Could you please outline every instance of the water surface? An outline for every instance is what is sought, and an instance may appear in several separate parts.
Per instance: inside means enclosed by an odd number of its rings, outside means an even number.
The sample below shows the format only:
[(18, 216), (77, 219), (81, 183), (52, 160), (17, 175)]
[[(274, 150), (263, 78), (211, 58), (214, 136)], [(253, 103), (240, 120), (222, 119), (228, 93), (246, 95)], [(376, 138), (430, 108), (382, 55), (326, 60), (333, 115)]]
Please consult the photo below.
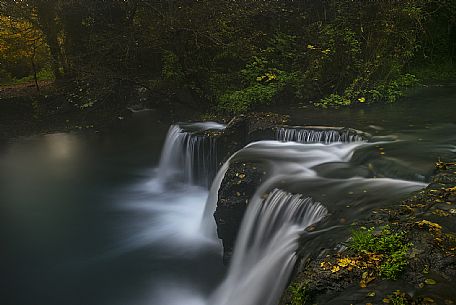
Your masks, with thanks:
[[(168, 184), (165, 190), (157, 184), (159, 158), (169, 124), (158, 122), (158, 116), (152, 112), (136, 114), (134, 118), (103, 134), (54, 134), (15, 139), (0, 147), (0, 239), (2, 246), (0, 261), (2, 272), (0, 302), (5, 305), (104, 304), (159, 305), (204, 304), (226, 276), (227, 270), (222, 264), (220, 244), (201, 235), (199, 231), (208, 192), (204, 187), (175, 182)], [(372, 144), (340, 144), (300, 146), (284, 143), (265, 148), (263, 143), (242, 158), (272, 163), (282, 170), (284, 165), (302, 168), (301, 175), (285, 175), (273, 185), (287, 190), (300, 193), (322, 203), (329, 210), (325, 226), (345, 225), (363, 216), (369, 209), (390, 204), (427, 183), (436, 159), (453, 157), (456, 151), (456, 87), (448, 86), (421, 89), (401, 103), (349, 110), (317, 112), (299, 108), (289, 110), (293, 124), (352, 127), (372, 134)], [(311, 244), (316, 248), (324, 247), (348, 233), (343, 229)], [(350, 154), (339, 154), (347, 150)]]

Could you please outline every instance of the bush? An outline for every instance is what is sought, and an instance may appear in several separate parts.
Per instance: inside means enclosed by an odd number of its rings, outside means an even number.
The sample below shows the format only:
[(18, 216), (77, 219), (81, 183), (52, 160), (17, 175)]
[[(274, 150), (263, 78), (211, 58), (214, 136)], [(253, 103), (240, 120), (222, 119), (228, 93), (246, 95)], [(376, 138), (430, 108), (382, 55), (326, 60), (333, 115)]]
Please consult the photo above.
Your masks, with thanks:
[(361, 82), (367, 82), (361, 78), (356, 79), (352, 85), (345, 90), (344, 94), (341, 95), (337, 94), (332, 94), (314, 103), (315, 106), (325, 108), (338, 108), (342, 106), (348, 106), (357, 103), (362, 103), (385, 102), (391, 103), (396, 101), (405, 94), (406, 89), (418, 84), (419, 80), (415, 75), (407, 73), (385, 83), (378, 84), (369, 89), (354, 89), (355, 87), (359, 87)]
[(301, 305), (306, 303), (310, 299), (305, 285), (302, 283), (294, 283), (288, 287), (288, 289), (290, 296), (290, 300), (289, 305)]
[(352, 232), (352, 236), (349, 244), (349, 248), (358, 254), (367, 255), (367, 257), (376, 256), (381, 258), (381, 262), (378, 267), (378, 273), (383, 277), (389, 279), (396, 279), (398, 276), (408, 264), (408, 253), (412, 244), (405, 241), (405, 232), (393, 232), (389, 226), (385, 226), (380, 232), (375, 232), (375, 228), (361, 228)]
[(253, 106), (257, 106), (263, 104), (269, 104), (277, 93), (278, 87), (274, 85), (269, 85), (255, 84), (244, 89), (229, 92), (221, 96), (218, 105), (219, 109), (231, 113), (240, 113), (245, 112), (252, 108)]

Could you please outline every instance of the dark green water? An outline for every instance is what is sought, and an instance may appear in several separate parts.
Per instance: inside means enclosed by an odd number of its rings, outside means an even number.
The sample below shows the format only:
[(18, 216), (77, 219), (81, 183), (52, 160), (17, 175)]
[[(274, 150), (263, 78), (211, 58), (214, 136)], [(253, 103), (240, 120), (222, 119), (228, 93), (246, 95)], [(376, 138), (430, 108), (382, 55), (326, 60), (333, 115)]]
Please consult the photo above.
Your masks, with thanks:
[[(158, 123), (159, 117), (152, 112), (136, 113), (132, 120), (119, 123), (118, 127), (102, 135), (68, 134), (55, 134), (14, 139), (0, 147), (0, 238), (2, 249), (0, 253), (1, 277), (0, 303), (4, 305), (107, 304), (140, 305), (144, 304), (159, 305), (204, 304), (202, 300), (217, 286), (226, 272), (221, 262), (220, 247), (200, 240), (193, 232), (208, 192), (199, 188), (177, 188), (168, 195), (153, 191), (151, 184), (169, 124)], [(454, 157), (456, 152), (456, 86), (422, 88), (401, 103), (346, 110), (324, 112), (298, 108), (281, 110), (291, 114), (292, 123), (300, 125), (346, 126), (369, 132), (379, 141), (383, 139), (391, 141), (379, 147), (370, 147), (357, 152), (352, 160), (353, 170), (369, 167), (377, 176), (421, 182), (425, 182), (432, 173), (434, 161), (438, 159)], [(347, 193), (347, 188), (329, 188), (316, 185), (312, 197), (333, 206), (331, 212), (339, 218), (357, 219), (367, 210), (362, 197)], [(382, 190), (381, 196), (368, 197), (371, 206), (381, 205), (389, 198), (403, 196), (401, 192), (389, 195)], [(347, 168), (338, 169), (337, 164), (322, 166), (319, 171), (328, 175), (340, 177)], [(290, 189), (303, 187), (290, 185)]]

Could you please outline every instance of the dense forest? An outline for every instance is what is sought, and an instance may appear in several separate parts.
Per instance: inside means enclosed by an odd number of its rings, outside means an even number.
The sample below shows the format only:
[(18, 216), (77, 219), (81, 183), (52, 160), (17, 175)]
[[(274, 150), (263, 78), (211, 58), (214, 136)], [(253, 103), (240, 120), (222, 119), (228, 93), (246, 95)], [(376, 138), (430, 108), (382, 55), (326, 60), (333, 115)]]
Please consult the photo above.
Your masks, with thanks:
[(158, 103), (178, 102), (200, 110), (227, 113), (239, 113), (273, 103), (299, 101), (323, 107), (350, 105), (379, 101), (392, 102), (403, 94), (403, 89), (425, 78), (444, 77), (453, 72), (456, 61), (456, 1), (448, 0), (357, 1), (345, 0), (301, 1), (203, 0), (187, 1), (181, 0), (22, 0), (4, 1), (0, 1), (0, 83), (9, 84), (25, 81), (34, 81), (38, 90), (40, 80), (54, 80), (57, 86), (66, 86), (71, 93), (72, 101), (77, 107), (86, 108), (108, 103), (126, 104), (137, 98), (153, 100)]

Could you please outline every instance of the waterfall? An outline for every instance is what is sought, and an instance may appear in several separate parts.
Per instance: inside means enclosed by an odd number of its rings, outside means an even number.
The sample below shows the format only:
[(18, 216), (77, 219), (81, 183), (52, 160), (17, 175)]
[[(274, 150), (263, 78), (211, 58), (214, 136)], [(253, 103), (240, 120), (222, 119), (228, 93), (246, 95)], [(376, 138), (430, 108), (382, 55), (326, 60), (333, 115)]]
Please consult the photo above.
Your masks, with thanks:
[[(217, 150), (216, 143), (209, 137), (204, 136), (200, 131), (210, 128), (203, 124), (171, 125), (163, 152), (158, 173), (167, 180), (176, 179), (192, 184), (208, 184), (213, 180), (198, 227), (192, 220), (190, 228), (196, 228), (198, 239), (191, 240), (216, 241), (214, 215), (221, 185), (231, 163), (259, 160), (267, 167), (266, 180), (262, 182), (248, 202), (234, 247), (234, 251), (226, 278), (209, 297), (187, 295), (186, 291), (169, 295), (159, 304), (179, 304), (183, 302), (202, 305), (229, 305), (233, 304), (250, 305), (274, 305), (278, 304), (296, 262), (300, 239), (305, 235), (305, 228), (321, 220), (327, 213), (327, 208), (309, 198), (303, 198), (302, 194), (312, 194), (314, 186), (323, 187), (341, 188), (347, 193), (362, 189), (364, 194), (377, 194), (376, 187), (388, 183), (402, 190), (404, 185), (398, 185), (398, 180), (388, 181), (359, 177), (357, 171), (347, 177), (339, 178), (336, 171), (333, 178), (325, 165), (335, 163), (342, 165), (348, 164), (356, 149), (377, 144), (367, 142), (368, 134), (345, 128), (303, 127), (278, 128), (276, 138), (280, 141), (262, 141), (251, 143), (232, 155), (215, 175)], [(286, 184), (295, 194), (278, 189), (278, 187)], [(193, 203), (189, 210), (195, 211)], [(185, 189), (183, 196), (188, 197)], [(338, 199), (331, 199), (338, 204)], [(416, 189), (416, 184), (410, 187)]]
[(214, 221), (214, 216), (213, 214), (216, 208), (217, 203), (218, 199), (218, 192), (227, 171), (228, 171), (230, 162), (235, 155), (235, 154), (225, 162), (219, 170), (213, 181), (209, 191), (208, 198), (207, 196), (205, 207), (202, 218), (200, 230), (203, 235), (210, 238), (216, 238), (216, 225)]
[(170, 126), (162, 152), (158, 170), (158, 176), (161, 181), (167, 182), (171, 180), (175, 180), (189, 184), (196, 185), (209, 186), (216, 172), (218, 163), (216, 140), (212, 137), (205, 136), (198, 133), (206, 130), (219, 129), (223, 129), (224, 125), (211, 122), (203, 123), (181, 124)]
[(276, 129), (275, 135), (276, 139), (283, 142), (287, 142), (314, 143), (323, 143), (327, 144), (337, 142), (356, 142), (365, 140), (362, 135), (360, 135), (358, 131), (352, 129), (342, 128), (335, 128), (333, 129), (321, 127), (281, 127)]
[(209, 300), (209, 305), (248, 304), (277, 305), (294, 266), (297, 257), (296, 252), (300, 235), (306, 227), (322, 219), (327, 213), (326, 208), (319, 203), (315, 203), (309, 198), (302, 198), (300, 194), (292, 194), (275, 188), (263, 201), (261, 197), (261, 192), (257, 192), (252, 199), (248, 207), (242, 223), (239, 235), (236, 243), (234, 255), (226, 279)]

